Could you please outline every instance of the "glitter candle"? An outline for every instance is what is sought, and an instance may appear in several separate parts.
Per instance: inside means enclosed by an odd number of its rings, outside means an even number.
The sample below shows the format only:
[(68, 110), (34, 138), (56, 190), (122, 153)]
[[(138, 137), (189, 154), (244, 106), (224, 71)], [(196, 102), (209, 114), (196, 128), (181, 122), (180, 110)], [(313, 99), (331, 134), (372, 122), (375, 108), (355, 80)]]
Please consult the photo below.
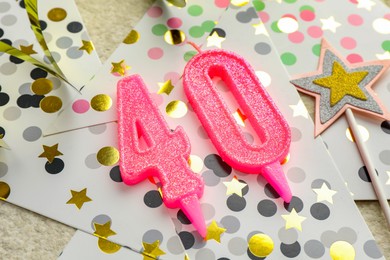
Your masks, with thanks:
[(188, 160), (191, 148), (189, 140), (183, 129), (179, 126), (172, 132), (157, 107), (153, 102), (140, 76), (134, 75), (118, 81), (117, 89), (118, 133), (119, 138), (120, 164), (121, 175), (124, 182), (129, 185), (134, 185), (149, 177), (157, 177), (161, 183), (163, 200), (165, 205), (170, 208), (180, 208), (192, 223), (202, 237), (206, 237), (206, 227), (200, 206), (199, 200), (203, 193), (204, 184), (200, 176), (192, 172), (189, 167)]
[[(237, 54), (223, 50), (212, 50), (199, 53), (188, 62), (185, 68), (183, 76), (183, 84), (186, 95), (200, 121), (223, 160), (237, 170), (247, 173), (256, 174), (261, 173), (285, 201), (290, 202), (292, 195), (280, 163), (288, 154), (291, 138), (290, 129), (286, 121), (258, 79), (248, 62)], [(238, 125), (226, 103), (212, 82), (214, 76), (220, 77), (227, 85), (261, 141), (260, 145), (251, 144), (246, 140), (243, 132)]]

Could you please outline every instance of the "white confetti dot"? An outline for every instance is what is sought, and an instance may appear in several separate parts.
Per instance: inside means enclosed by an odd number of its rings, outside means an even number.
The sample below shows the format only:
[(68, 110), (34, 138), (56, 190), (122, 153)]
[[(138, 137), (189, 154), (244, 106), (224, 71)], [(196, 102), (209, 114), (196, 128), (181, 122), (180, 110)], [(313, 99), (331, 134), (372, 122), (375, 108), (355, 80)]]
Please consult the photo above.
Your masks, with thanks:
[(277, 25), (280, 30), (281, 31), (285, 33), (292, 33), (298, 30), (299, 26), (297, 21), (294, 19), (290, 17), (283, 17), (285, 18), (281, 18), (277, 23)]
[(374, 30), (381, 34), (390, 34), (390, 20), (382, 18), (377, 18), (379, 19), (374, 20), (373, 25)]

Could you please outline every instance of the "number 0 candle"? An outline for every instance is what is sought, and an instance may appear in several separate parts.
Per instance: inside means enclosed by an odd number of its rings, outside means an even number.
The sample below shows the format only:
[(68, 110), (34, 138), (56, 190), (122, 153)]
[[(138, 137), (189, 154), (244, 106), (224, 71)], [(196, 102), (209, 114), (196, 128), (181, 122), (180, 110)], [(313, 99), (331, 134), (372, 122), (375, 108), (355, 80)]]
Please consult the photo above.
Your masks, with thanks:
[[(223, 50), (213, 50), (198, 53), (186, 65), (183, 76), (183, 86), (188, 99), (204, 128), (223, 160), (236, 169), (243, 172), (254, 174), (261, 173), (286, 202), (290, 202), (292, 196), (280, 163), (288, 154), (291, 138), (290, 129), (286, 121), (258, 79), (248, 62), (241, 57), (234, 53)], [(243, 132), (238, 125), (226, 103), (212, 82), (212, 77), (219, 76), (227, 85), (262, 142), (259, 146), (251, 144), (245, 139)]]

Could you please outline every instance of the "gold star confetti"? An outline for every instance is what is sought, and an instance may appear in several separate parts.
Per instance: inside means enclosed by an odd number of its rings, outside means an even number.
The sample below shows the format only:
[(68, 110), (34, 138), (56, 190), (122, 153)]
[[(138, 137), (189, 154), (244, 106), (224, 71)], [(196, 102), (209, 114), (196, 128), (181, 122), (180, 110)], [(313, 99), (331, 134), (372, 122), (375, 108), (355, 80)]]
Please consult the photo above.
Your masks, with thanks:
[(357, 0), (358, 4), (357, 3), (357, 8), (364, 8), (369, 11), (371, 11), (372, 7), (376, 5), (376, 3), (370, 0)]
[(131, 68), (131, 67), (126, 65), (125, 62), (125, 60), (122, 60), (118, 62), (113, 62), (111, 63), (113, 67), (112, 66), (111, 73), (117, 73), (122, 76), (124, 76), (125, 75), (127, 70)]
[(308, 118), (308, 112), (302, 100), (299, 100), (297, 104), (298, 105), (289, 105), (289, 106), (293, 111), (293, 117), (296, 117), (301, 116), (305, 118)]
[(220, 243), (220, 238), (222, 233), (223, 234), (226, 230), (227, 229), (218, 226), (215, 220), (213, 220), (211, 224), (207, 227), (207, 234), (205, 240), (207, 241), (211, 239), (213, 239), (219, 243)]
[(38, 157), (41, 158), (45, 158), (50, 162), (48, 163), (52, 163), (55, 157), (63, 155), (59, 150), (58, 152), (58, 145), (59, 145), (58, 143), (52, 146), (49, 146), (43, 145), (44, 152), (39, 155)]
[(0, 141), (0, 146), (1, 148), (10, 149), (10, 148), (7, 144), (2, 138), (1, 136)]
[(21, 52), (22, 52), (28, 55), (36, 54), (38, 53), (34, 50), (33, 49), (33, 44), (27, 46), (21, 45), (20, 44), (20, 48)]
[(144, 256), (144, 260), (155, 259), (156, 259), (160, 256), (165, 254), (166, 253), (162, 250), (161, 250), (159, 246), (160, 242), (158, 239), (151, 244), (144, 242), (142, 242), (144, 249), (142, 253)]
[(224, 37), (220, 37), (217, 32), (218, 31), (214, 31), (211, 35), (207, 37), (207, 47), (214, 46), (220, 48), (221, 48), (221, 44), (225, 39)]
[(298, 229), (296, 230), (302, 231), (302, 225), (301, 227), (302, 222), (307, 218), (305, 217), (299, 216), (294, 207), (290, 213), (290, 214), (285, 215), (281, 215), (284, 220), (286, 221), (285, 225), (285, 229), (287, 230), (293, 228)]
[(347, 95), (354, 97), (361, 100), (367, 100), (365, 93), (360, 89), (358, 84), (368, 75), (368, 71), (361, 71), (353, 72), (349, 73), (345, 71), (341, 64), (336, 61), (334, 61), (331, 75), (326, 77), (320, 78), (313, 80), (313, 83), (323, 87), (330, 88), (330, 105), (333, 106), (336, 104)]
[(328, 187), (324, 182), (321, 187), (322, 188), (317, 189), (313, 189), (313, 190), (317, 195), (317, 202), (326, 201), (327, 201), (332, 204), (333, 204), (333, 196), (338, 192), (333, 190), (332, 190), (328, 188)]
[(230, 195), (235, 194), (241, 197), (242, 197), (242, 189), (246, 187), (248, 185), (239, 181), (238, 180), (236, 176), (234, 176), (232, 180), (229, 182), (223, 182), (223, 183), (227, 188), (226, 195)]
[(104, 238), (105, 239), (109, 237), (110, 236), (117, 235), (115, 234), (117, 233), (110, 229), (111, 225), (111, 221), (107, 221), (105, 224), (93, 223), (95, 230), (94, 235), (100, 238)]
[(251, 25), (255, 28), (255, 35), (264, 35), (269, 36), (268, 32), (263, 22), (259, 22), (261, 23)]
[(390, 185), (390, 171), (386, 171), (387, 175), (388, 175), (388, 179), (386, 183), (386, 185)]
[(84, 203), (92, 201), (92, 199), (87, 196), (87, 188), (82, 189), (84, 190), (78, 191), (70, 190), (72, 195), (71, 199), (68, 200), (66, 204), (75, 204), (78, 209), (81, 209)]
[(174, 88), (174, 86), (172, 84), (171, 80), (168, 80), (163, 83), (160, 82), (158, 83), (159, 87), (159, 91), (156, 93), (160, 94), (165, 93), (167, 95), (169, 95)]
[(89, 54), (94, 50), (94, 46), (92, 42), (90, 41), (88, 41), (82, 40), (83, 45), (78, 49), (80, 50), (84, 50)]
[(342, 25), (340, 23), (336, 22), (333, 16), (328, 17), (330, 18), (324, 19), (320, 19), (320, 20), (322, 24), (322, 30), (329, 30), (335, 33), (337, 28)]
[(245, 121), (247, 118), (241, 111), (240, 109), (237, 109), (235, 113), (233, 113), (233, 116), (238, 124), (244, 127), (245, 127)]
[(376, 54), (376, 57), (380, 60), (390, 60), (390, 52), (388, 51), (386, 51), (382, 54)]

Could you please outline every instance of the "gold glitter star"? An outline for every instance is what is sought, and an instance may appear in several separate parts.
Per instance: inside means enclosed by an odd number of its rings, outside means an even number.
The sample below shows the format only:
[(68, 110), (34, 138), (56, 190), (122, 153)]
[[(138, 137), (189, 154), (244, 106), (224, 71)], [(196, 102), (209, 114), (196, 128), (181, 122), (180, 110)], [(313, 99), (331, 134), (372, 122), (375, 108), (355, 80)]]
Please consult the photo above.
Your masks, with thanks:
[(255, 35), (264, 35), (269, 36), (268, 32), (263, 22), (259, 22), (261, 23), (251, 25), (255, 28)]
[(313, 190), (317, 195), (317, 202), (326, 201), (327, 201), (332, 204), (333, 204), (333, 199), (332, 197), (338, 192), (333, 190), (332, 190), (328, 188), (328, 187), (324, 182), (321, 187), (322, 188), (317, 189), (313, 189)]
[(78, 209), (81, 209), (84, 203), (92, 201), (93, 200), (86, 195), (87, 191), (87, 188), (82, 189), (84, 190), (78, 191), (70, 190), (72, 195), (71, 199), (68, 200), (66, 204), (75, 204)]
[(100, 238), (104, 238), (105, 239), (109, 237), (110, 236), (117, 235), (115, 234), (117, 233), (110, 229), (111, 225), (111, 221), (107, 221), (105, 224), (93, 223), (95, 230), (94, 235)]
[(390, 171), (386, 171), (387, 175), (388, 175), (388, 179), (386, 183), (386, 185), (390, 185)]
[(335, 33), (337, 28), (342, 25), (340, 23), (336, 22), (333, 16), (328, 17), (330, 18), (324, 19), (320, 19), (320, 20), (322, 24), (322, 30), (329, 30)]
[(122, 60), (118, 62), (113, 62), (111, 63), (113, 67), (112, 66), (111, 73), (117, 73), (123, 76), (125, 75), (127, 70), (131, 68), (131, 67), (126, 65), (124, 60)]
[(308, 112), (302, 100), (299, 100), (297, 104), (298, 105), (289, 105), (289, 106), (293, 111), (293, 117), (296, 117), (301, 116), (305, 118), (308, 118)]
[(171, 80), (168, 80), (163, 83), (160, 82), (158, 83), (159, 87), (159, 91), (156, 93), (160, 94), (165, 93), (167, 95), (169, 95), (174, 88), (174, 86), (172, 84)]
[(230, 195), (235, 194), (241, 197), (242, 197), (242, 189), (246, 187), (248, 185), (239, 181), (238, 180), (236, 176), (234, 176), (232, 180), (229, 182), (223, 182), (223, 183), (227, 188), (226, 195)]
[(220, 37), (217, 32), (218, 31), (214, 31), (211, 35), (207, 37), (207, 47), (214, 46), (220, 48), (221, 48), (221, 44), (225, 39), (224, 37)]
[(360, 89), (358, 84), (368, 75), (368, 71), (361, 71), (353, 72), (349, 73), (345, 71), (341, 64), (334, 60), (331, 76), (320, 78), (313, 80), (313, 84), (314, 83), (323, 87), (330, 88), (330, 103), (332, 107), (339, 102), (344, 96), (348, 95), (364, 101), (368, 99), (367, 98), (363, 91)]
[(33, 49), (33, 44), (27, 46), (21, 45), (20, 46), (20, 50), (24, 53), (28, 55), (36, 54), (38, 53), (34, 50)]
[(89, 54), (94, 50), (94, 46), (92, 42), (90, 41), (88, 41), (82, 40), (83, 45), (78, 49), (80, 50), (84, 50)]
[(301, 227), (302, 222), (307, 218), (305, 217), (299, 216), (296, 211), (294, 207), (290, 213), (290, 214), (285, 215), (281, 215), (284, 220), (286, 221), (285, 225), (285, 229), (287, 230), (291, 228), (294, 228), (300, 231), (302, 231), (302, 225)]
[(207, 234), (205, 239), (206, 241), (212, 239), (213, 239), (219, 243), (220, 243), (220, 238), (222, 233), (223, 234), (226, 230), (227, 229), (218, 226), (215, 220), (213, 220), (209, 226), (207, 228)]
[(43, 145), (44, 152), (39, 155), (38, 157), (41, 158), (45, 158), (50, 162), (48, 163), (52, 163), (55, 157), (63, 155), (59, 150), (58, 152), (58, 143), (52, 146), (49, 146)]
[(144, 242), (142, 242), (144, 249), (142, 253), (144, 256), (143, 260), (156, 259), (160, 256), (165, 254), (165, 252), (164, 251), (160, 249), (159, 245), (160, 241), (158, 239), (151, 244)]

